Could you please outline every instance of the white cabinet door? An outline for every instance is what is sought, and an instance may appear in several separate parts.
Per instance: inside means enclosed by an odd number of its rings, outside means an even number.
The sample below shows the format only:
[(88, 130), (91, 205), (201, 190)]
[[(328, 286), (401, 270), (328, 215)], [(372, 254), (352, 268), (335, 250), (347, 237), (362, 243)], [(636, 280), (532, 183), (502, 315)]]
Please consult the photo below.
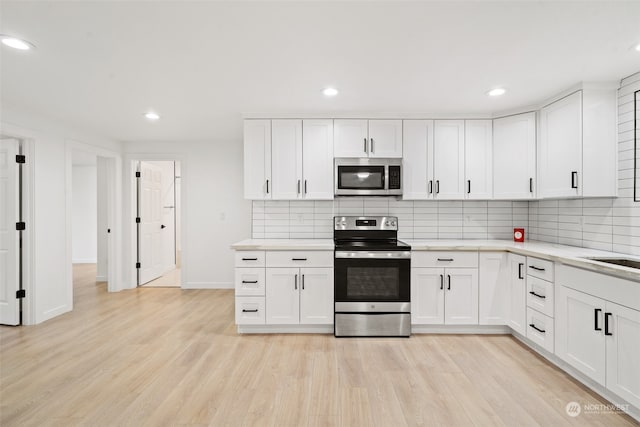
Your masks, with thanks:
[(510, 275), (509, 274), (508, 254), (504, 252), (490, 252), (484, 253), (480, 252), (479, 257), (479, 324), (484, 325), (506, 325), (506, 308), (508, 305), (507, 294)]
[(556, 302), (555, 319), (556, 323), (555, 350), (556, 355), (575, 368), (600, 384), (605, 387), (606, 364), (605, 366), (606, 355), (604, 328), (604, 315), (605, 303), (602, 299), (556, 284)]
[(434, 187), (435, 197), (439, 199), (464, 199), (464, 120), (435, 120), (434, 125)]
[(445, 273), (443, 268), (412, 268), (411, 273), (411, 319), (412, 324), (444, 324), (445, 303), (444, 302), (445, 293), (444, 289)]
[(272, 324), (276, 325), (285, 324), (299, 324), (299, 295), (300, 277), (298, 268), (267, 268), (265, 285), (266, 289), (265, 309), (266, 313), (266, 324)]
[(336, 119), (334, 122), (334, 153), (335, 157), (368, 157), (369, 150), (368, 137), (368, 125), (367, 120), (358, 120)]
[(333, 268), (300, 268), (300, 324), (333, 324), (334, 316), (334, 301)]
[(433, 120), (403, 120), (403, 199), (408, 200), (420, 200), (433, 197)]
[(467, 120), (465, 123), (465, 146), (464, 150), (465, 162), (465, 171), (466, 199), (491, 199), (493, 195), (492, 188), (492, 148), (493, 132), (491, 120)]
[(302, 197), (302, 120), (272, 120), (271, 126), (272, 130), (271, 144), (272, 148), (272, 199), (289, 200), (300, 198)]
[(333, 182), (334, 172), (334, 168), (333, 161), (334, 157), (333, 126), (333, 120), (303, 120), (303, 136), (302, 141), (303, 151), (303, 160), (302, 164), (303, 176), (303, 194), (305, 199), (312, 199), (316, 200), (329, 199), (333, 199), (334, 193), (334, 186)]
[(402, 158), (403, 154), (402, 129), (402, 120), (368, 120), (369, 146), (369, 157), (384, 158)]
[(581, 175), (582, 169), (582, 92), (578, 91), (541, 109), (539, 157), (538, 196), (542, 198), (573, 197), (582, 195)]
[(519, 255), (509, 254), (510, 262), (510, 280), (508, 292), (508, 324), (513, 330), (522, 335), (526, 335), (526, 257)]
[(19, 254), (20, 234), (15, 225), (19, 220), (19, 175), (18, 166), (15, 161), (19, 148), (18, 140), (11, 139), (1, 139), (0, 144), (0, 262), (1, 267), (0, 272), (0, 324), (14, 326), (20, 324), (20, 300), (16, 297), (16, 293), (19, 289), (19, 266), (20, 258)]
[(271, 120), (244, 120), (244, 198), (253, 200), (270, 199), (271, 195)]
[(640, 366), (638, 362), (640, 358), (640, 311), (630, 309), (607, 301), (605, 314), (608, 318), (605, 324), (607, 328), (603, 331), (612, 335), (606, 335), (606, 387), (635, 406), (640, 408)]
[(534, 198), (536, 163), (536, 112), (531, 112), (493, 120), (493, 198), (513, 200)]
[(449, 268), (445, 270), (446, 279), (445, 282), (446, 289), (445, 296), (445, 324), (460, 324), (469, 325), (478, 324), (478, 270), (474, 268)]

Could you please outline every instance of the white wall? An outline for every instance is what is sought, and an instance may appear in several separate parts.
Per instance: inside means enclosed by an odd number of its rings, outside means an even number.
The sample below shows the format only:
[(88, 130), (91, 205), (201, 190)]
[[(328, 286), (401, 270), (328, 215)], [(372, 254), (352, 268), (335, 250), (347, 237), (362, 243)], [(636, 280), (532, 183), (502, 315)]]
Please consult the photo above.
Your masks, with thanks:
[(97, 166), (85, 165), (82, 166), (74, 165), (72, 173), (72, 263), (97, 263)]
[[(229, 245), (251, 236), (251, 202), (243, 199), (242, 149), (242, 141), (223, 142), (129, 143), (124, 144), (125, 161), (123, 180), (127, 194), (125, 194), (125, 224), (132, 215), (131, 196), (131, 170), (129, 163), (132, 159), (151, 160), (166, 160), (175, 159), (181, 161), (182, 225), (182, 252), (183, 288), (233, 288), (233, 254)], [(129, 259), (134, 260), (131, 251), (135, 228), (131, 227), (126, 230), (124, 251)], [(135, 272), (127, 263), (124, 268), (129, 268), (128, 277), (133, 278)]]
[(96, 281), (108, 281), (108, 236), (107, 229), (109, 228), (107, 211), (108, 207), (107, 188), (107, 161), (104, 157), (98, 156), (97, 159), (97, 204), (97, 254)]

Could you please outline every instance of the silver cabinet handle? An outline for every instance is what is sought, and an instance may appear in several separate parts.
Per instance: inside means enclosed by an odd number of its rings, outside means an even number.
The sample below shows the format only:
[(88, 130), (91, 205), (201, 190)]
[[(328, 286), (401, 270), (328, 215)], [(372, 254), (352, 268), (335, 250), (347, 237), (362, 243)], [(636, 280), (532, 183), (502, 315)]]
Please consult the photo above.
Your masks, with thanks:
[(294, 289), (297, 290), (298, 288), (298, 277), (297, 273), (294, 277)]

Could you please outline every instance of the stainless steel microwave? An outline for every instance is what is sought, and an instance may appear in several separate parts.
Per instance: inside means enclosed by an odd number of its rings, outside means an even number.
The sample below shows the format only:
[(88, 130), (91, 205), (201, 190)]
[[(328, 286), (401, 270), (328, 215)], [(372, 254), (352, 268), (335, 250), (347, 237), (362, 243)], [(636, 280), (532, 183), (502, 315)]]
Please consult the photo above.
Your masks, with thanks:
[(394, 158), (335, 158), (335, 175), (334, 179), (336, 196), (394, 196), (402, 194), (402, 159)]

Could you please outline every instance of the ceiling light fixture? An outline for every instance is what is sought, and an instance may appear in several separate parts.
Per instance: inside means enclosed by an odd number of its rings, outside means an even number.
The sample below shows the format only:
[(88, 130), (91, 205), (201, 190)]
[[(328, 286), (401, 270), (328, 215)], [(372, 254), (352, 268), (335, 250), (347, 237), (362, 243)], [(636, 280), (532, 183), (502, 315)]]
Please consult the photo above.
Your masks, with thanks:
[(154, 112), (148, 112), (144, 115), (148, 120), (155, 121), (159, 120), (160, 116), (156, 113)]
[(6, 35), (0, 34), (0, 38), (3, 44), (12, 48), (20, 50), (32, 50), (36, 46), (27, 41), (21, 39)]
[(636, 51), (640, 52), (640, 43), (639, 43), (635, 45), (634, 48)]
[(323, 89), (323, 94), (328, 97), (332, 97), (337, 95), (339, 93), (337, 89), (330, 87)]
[(487, 93), (488, 96), (495, 97), (500, 96), (506, 93), (506, 89), (502, 88), (497, 88), (493, 89), (488, 92)]

